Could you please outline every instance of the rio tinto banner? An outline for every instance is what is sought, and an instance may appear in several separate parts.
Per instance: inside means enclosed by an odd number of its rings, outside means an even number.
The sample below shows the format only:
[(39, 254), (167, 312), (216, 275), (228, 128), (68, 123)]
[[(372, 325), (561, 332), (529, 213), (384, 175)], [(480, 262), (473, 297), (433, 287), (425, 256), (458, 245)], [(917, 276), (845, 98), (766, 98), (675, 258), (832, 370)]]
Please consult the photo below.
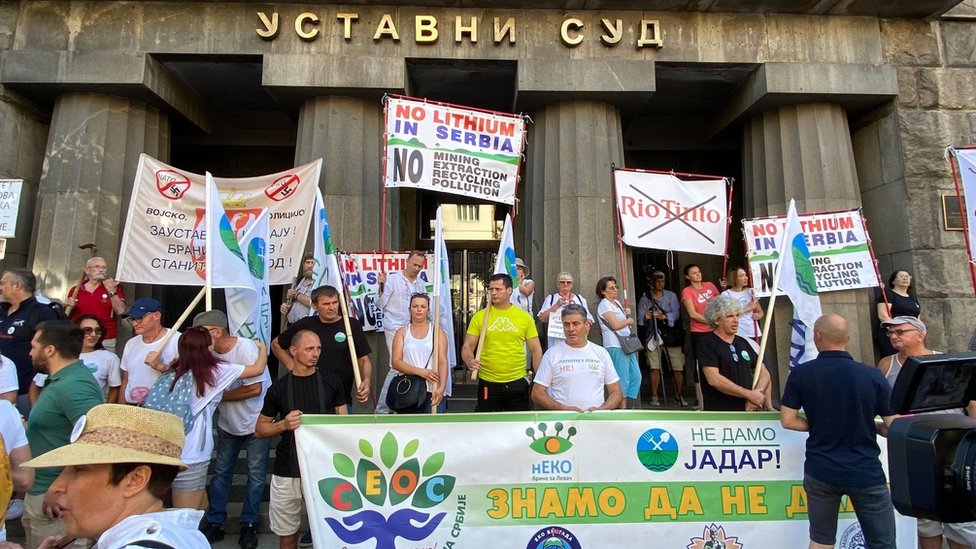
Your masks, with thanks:
[(386, 187), (410, 187), (460, 195), (513, 205), (515, 198), (515, 191), (524, 139), (524, 121), (519, 115), (466, 109), (459, 107), (402, 98), (390, 98), (386, 104), (385, 183)]
[[(384, 254), (377, 252), (360, 252), (340, 253), (340, 265), (348, 290), (350, 302), (363, 326), (364, 331), (383, 331), (382, 311), (377, 308), (377, 302), (379, 290), (378, 275), (382, 272), (391, 273), (404, 271), (409, 252), (389, 251)], [(429, 268), (433, 263), (433, 254), (427, 254), (424, 266), (417, 277), (425, 283), (426, 293), (430, 294), (433, 288)]]
[[(799, 214), (800, 224), (805, 236), (819, 293), (879, 286), (879, 281), (868, 243), (868, 239), (859, 209), (839, 212)], [(785, 216), (743, 220), (743, 226), (747, 257), (756, 295), (760, 297), (769, 297), (772, 292), (773, 269), (779, 257), (780, 237), (784, 231)]]
[(620, 214), (624, 243), (634, 247), (691, 252), (715, 255), (725, 255), (727, 247), (728, 227), (728, 204), (725, 179), (694, 181), (684, 181), (670, 174), (660, 174), (618, 169), (614, 171), (617, 206)]
[[(120, 253), (117, 277), (120, 281), (148, 284), (202, 286), (205, 282), (206, 257), (205, 242), (205, 176), (180, 170), (144, 154), (140, 158), (134, 183)], [(269, 209), (270, 237), (267, 246), (271, 285), (291, 284), (302, 257), (311, 219), (321, 166), (321, 159), (285, 172), (263, 176), (237, 179), (215, 178), (227, 216), (239, 239), (264, 208)]]
[[(588, 413), (541, 413), (400, 415), (381, 420), (373, 416), (304, 416), (296, 435), (303, 488), (315, 546), (371, 549), (418, 548), (567, 548), (656, 547), (700, 549), (761, 549), (806, 547), (808, 536), (806, 497), (802, 487), (805, 434), (782, 430), (777, 414), (616, 411)], [(837, 533), (838, 548), (852, 549), (864, 546), (850, 500), (843, 498)], [(898, 549), (915, 548), (915, 519), (897, 517)]]

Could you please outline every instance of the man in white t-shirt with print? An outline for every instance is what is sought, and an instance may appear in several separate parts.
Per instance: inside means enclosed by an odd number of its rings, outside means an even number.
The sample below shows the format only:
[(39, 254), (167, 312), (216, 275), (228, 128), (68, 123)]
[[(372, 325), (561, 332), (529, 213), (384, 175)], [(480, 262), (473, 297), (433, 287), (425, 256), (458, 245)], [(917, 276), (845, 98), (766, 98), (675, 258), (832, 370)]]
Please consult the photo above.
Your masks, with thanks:
[[(246, 451), (247, 475), (243, 506), (240, 516), (240, 529), (239, 544), (242, 549), (256, 549), (258, 542), (256, 529), (267, 468), (271, 439), (254, 437), (255, 425), (271, 380), (266, 367), (261, 376), (236, 380), (223, 393), (219, 408), (219, 417), (217, 422), (214, 469), (209, 492), (209, 504), (203, 533), (212, 544), (224, 539), (227, 516), (227, 505), (236, 461), (242, 448)], [(253, 364), (259, 359), (259, 349), (252, 340), (229, 334), (227, 316), (223, 311), (212, 310), (197, 314), (193, 320), (192, 327), (205, 327), (213, 337), (213, 353), (218, 360), (235, 364)]]
[(535, 405), (542, 409), (584, 411), (619, 409), (623, 399), (618, 376), (608, 352), (603, 348), (587, 340), (588, 325), (586, 309), (577, 304), (567, 304), (561, 311), (565, 339), (546, 351), (535, 377), (531, 395)]
[(121, 359), (122, 380), (119, 403), (126, 404), (141, 405), (158, 377), (178, 358), (177, 343), (180, 335), (178, 331), (169, 340), (161, 352), (157, 352), (158, 345), (170, 330), (161, 325), (161, 304), (153, 298), (140, 298), (134, 302), (129, 310), (123, 317), (129, 321), (132, 326), (134, 335), (125, 345)]

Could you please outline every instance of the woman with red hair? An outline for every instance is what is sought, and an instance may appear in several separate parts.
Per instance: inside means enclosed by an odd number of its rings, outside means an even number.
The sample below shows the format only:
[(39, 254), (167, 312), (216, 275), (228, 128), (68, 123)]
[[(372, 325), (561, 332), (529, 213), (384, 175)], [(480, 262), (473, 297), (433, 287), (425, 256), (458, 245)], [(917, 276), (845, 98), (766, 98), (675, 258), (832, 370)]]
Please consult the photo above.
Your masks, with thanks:
[(210, 333), (204, 327), (193, 327), (183, 333), (178, 342), (178, 357), (169, 371), (161, 376), (154, 385), (145, 403), (146, 407), (182, 415), (186, 437), (181, 459), (189, 467), (178, 474), (172, 485), (173, 508), (183, 508), (206, 509), (206, 483), (207, 471), (213, 450), (213, 416), (223, 392), (231, 383), (239, 378), (257, 377), (263, 374), (267, 360), (266, 348), (259, 342), (255, 342), (259, 349), (259, 357), (256, 363), (247, 366), (217, 361), (212, 351), (213, 342)]

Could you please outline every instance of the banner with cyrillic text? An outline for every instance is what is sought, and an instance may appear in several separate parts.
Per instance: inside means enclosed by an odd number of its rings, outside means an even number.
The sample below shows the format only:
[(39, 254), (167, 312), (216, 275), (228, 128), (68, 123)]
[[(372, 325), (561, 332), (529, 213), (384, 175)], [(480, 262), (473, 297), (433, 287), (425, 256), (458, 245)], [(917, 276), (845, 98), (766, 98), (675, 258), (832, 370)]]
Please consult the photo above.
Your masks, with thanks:
[(618, 169), (614, 170), (616, 198), (621, 220), (623, 242), (634, 247), (691, 252), (714, 255), (725, 255), (727, 249), (728, 227), (728, 200), (725, 180), (720, 179), (695, 181), (681, 180), (673, 175), (642, 172)]
[[(800, 224), (805, 235), (819, 293), (851, 289), (877, 287), (879, 283), (860, 210), (838, 212), (799, 214)], [(779, 256), (780, 237), (783, 233), (786, 217), (782, 216), (742, 220), (749, 265), (756, 295), (760, 297), (771, 296), (773, 271)]]
[[(808, 534), (806, 497), (802, 486), (805, 434), (782, 430), (777, 414), (614, 411), (579, 414), (566, 412), (535, 413), (344, 416), (305, 415), (296, 434), (303, 489), (315, 546), (390, 549), (397, 547), (476, 548), (568, 548), (651, 547), (766, 549), (807, 546)], [(837, 530), (838, 547), (853, 548), (861, 534), (850, 501), (844, 497)], [(897, 517), (898, 549), (915, 547), (915, 519)]]
[(385, 183), (386, 187), (409, 187), (459, 195), (512, 205), (515, 199), (515, 192), (524, 140), (524, 121), (519, 115), (468, 109), (460, 107), (401, 98), (390, 98), (386, 104)]
[[(134, 183), (120, 252), (117, 279), (126, 282), (166, 285), (204, 286), (206, 262), (204, 215), (205, 211), (205, 177), (172, 167), (144, 154), (140, 158)], [(290, 284), (297, 272), (304, 250), (313, 211), (313, 206), (321, 168), (321, 159), (280, 173), (248, 178), (215, 178), (224, 208), (237, 237), (241, 237), (245, 229), (266, 207), (269, 211), (270, 240), (267, 244), (271, 285)]]
[[(341, 270), (345, 278), (351, 305), (355, 310), (357, 318), (362, 322), (364, 331), (383, 331), (382, 311), (376, 307), (379, 291), (378, 276), (380, 272), (390, 273), (404, 271), (410, 252), (392, 251), (385, 254), (374, 252), (340, 252)], [(424, 266), (418, 276), (425, 284), (427, 294), (432, 293), (433, 289), (430, 267), (433, 263), (433, 254), (427, 254)]]

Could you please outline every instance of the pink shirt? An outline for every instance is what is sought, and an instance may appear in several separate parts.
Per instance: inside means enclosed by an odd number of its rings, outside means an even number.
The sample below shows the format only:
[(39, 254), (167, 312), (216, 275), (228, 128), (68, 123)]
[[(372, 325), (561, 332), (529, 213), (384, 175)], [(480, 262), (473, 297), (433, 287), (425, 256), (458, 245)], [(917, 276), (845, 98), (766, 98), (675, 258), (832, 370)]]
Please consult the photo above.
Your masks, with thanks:
[[(698, 314), (703, 315), (708, 303), (720, 294), (716, 286), (710, 282), (703, 282), (702, 288), (698, 291), (690, 284), (683, 289), (681, 296), (682, 303), (687, 299), (691, 299), (695, 310)], [(690, 331), (699, 333), (713, 331), (707, 324), (694, 319), (690, 319)]]

